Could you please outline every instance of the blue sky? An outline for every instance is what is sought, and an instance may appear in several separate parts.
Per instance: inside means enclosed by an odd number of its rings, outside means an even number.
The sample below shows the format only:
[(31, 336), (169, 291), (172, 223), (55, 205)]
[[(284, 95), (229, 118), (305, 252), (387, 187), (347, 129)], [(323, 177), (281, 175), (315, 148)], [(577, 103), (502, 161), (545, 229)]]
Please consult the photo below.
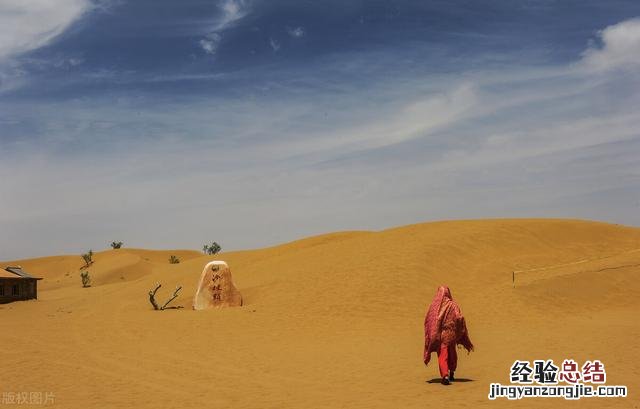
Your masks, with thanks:
[(640, 226), (640, 12), (638, 1), (382, 1), (134, 0), (0, 0), (0, 225), (0, 260), (105, 248), (113, 240), (123, 240), (128, 247), (200, 249), (205, 242), (219, 241), (226, 250), (258, 247), (330, 231), (381, 228), (429, 220), (496, 217), (564, 217), (593, 219)]

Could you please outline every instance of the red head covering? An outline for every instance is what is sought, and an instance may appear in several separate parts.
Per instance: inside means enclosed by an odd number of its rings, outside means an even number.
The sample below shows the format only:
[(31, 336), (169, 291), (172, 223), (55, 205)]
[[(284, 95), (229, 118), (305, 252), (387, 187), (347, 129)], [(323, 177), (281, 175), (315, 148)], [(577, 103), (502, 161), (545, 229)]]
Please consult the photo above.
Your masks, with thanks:
[(459, 344), (469, 351), (473, 350), (473, 345), (470, 341), (464, 318), (457, 303), (453, 301), (450, 290), (447, 286), (440, 286), (426, 314), (424, 325), (425, 334), (424, 359), (425, 366), (429, 363), (431, 352), (435, 352), (439, 350), (441, 343), (450, 344), (450, 343)]

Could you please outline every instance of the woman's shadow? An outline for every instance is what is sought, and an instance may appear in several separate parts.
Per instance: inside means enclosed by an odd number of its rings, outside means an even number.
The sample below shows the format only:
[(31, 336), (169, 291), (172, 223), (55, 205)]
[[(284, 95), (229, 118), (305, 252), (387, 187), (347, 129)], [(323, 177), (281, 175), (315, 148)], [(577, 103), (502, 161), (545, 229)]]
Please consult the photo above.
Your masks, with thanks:
[[(453, 384), (458, 383), (471, 382), (475, 381), (473, 379), (463, 378), (458, 378), (456, 377), (454, 381), (450, 382)], [(442, 379), (440, 378), (434, 378), (430, 380), (427, 380), (426, 382), (431, 384), (436, 383), (441, 383)]]

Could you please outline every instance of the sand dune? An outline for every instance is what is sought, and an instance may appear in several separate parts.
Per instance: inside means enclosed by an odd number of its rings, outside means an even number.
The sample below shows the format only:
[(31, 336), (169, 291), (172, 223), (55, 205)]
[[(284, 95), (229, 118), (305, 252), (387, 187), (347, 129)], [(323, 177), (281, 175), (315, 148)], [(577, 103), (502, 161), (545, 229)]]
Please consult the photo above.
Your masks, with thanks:
[[(488, 401), (487, 395), (490, 382), (508, 383), (509, 368), (515, 359), (600, 359), (606, 364), (608, 383), (629, 386), (629, 398), (581, 400), (580, 407), (634, 407), (638, 405), (640, 320), (636, 319), (640, 302), (640, 229), (594, 222), (532, 219), (521, 220), (452, 221), (411, 225), (378, 232), (344, 232), (309, 238), (270, 248), (208, 256), (192, 251), (156, 251), (123, 248), (96, 253), (90, 271), (94, 286), (82, 289), (79, 276), (84, 261), (77, 255), (2, 262), (0, 266), (18, 264), (42, 278), (38, 300), (1, 305), (0, 359), (4, 366), (0, 391), (54, 392), (56, 408), (108, 407), (175, 408), (206, 407), (261, 408), (423, 408), (431, 405), (548, 407), (571, 404), (562, 400)], [(422, 325), (425, 309), (439, 284), (448, 284), (467, 318), (470, 334), (478, 350), (470, 355), (460, 354), (458, 377), (469, 380), (446, 387), (428, 381), (438, 377), (437, 367), (422, 365)], [(212, 311), (191, 311), (190, 306), (202, 267), (214, 258), (228, 261), (245, 302), (244, 307)], [(165, 299), (176, 285), (183, 285), (182, 295), (174, 302), (183, 310), (152, 311), (146, 294), (157, 281), (163, 284), (158, 296)], [(168, 264), (170, 253), (182, 258), (180, 264)], [(511, 272), (517, 271), (514, 289)]]

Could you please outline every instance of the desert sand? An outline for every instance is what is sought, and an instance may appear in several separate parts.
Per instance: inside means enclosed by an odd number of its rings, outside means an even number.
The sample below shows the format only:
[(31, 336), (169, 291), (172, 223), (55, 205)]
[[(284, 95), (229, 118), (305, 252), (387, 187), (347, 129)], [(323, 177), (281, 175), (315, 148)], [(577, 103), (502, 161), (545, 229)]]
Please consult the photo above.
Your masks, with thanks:
[[(54, 408), (415, 408), (438, 407), (637, 407), (640, 384), (640, 318), (640, 228), (576, 220), (520, 219), (516, 220), (451, 221), (411, 225), (377, 232), (357, 231), (323, 235), (265, 249), (223, 253), (212, 256), (189, 250), (157, 251), (126, 248), (96, 252), (90, 271), (94, 285), (82, 289), (79, 275), (83, 262), (79, 254), (2, 262), (2, 266), (18, 264), (40, 278), (38, 300), (0, 305), (0, 361), (3, 365), (0, 392), (52, 392), (55, 396)], [(563, 399), (487, 400), (490, 382), (509, 383), (509, 368), (516, 358), (528, 360), (601, 359), (607, 368), (607, 384), (628, 385), (630, 397), (613, 399), (591, 398), (575, 403)], [(458, 382), (446, 387), (435, 382), (439, 374), (434, 359), (428, 368), (422, 362), (424, 313), (439, 284), (447, 284), (466, 317), (475, 353), (459, 352)], [(245, 302), (242, 307), (194, 312), (190, 305), (204, 264), (212, 260), (226, 260)], [(178, 310), (153, 311), (146, 295), (156, 282), (164, 284), (157, 295), (163, 301), (179, 283), (184, 289), (173, 304), (186, 307)], [(171, 253), (181, 258), (180, 264), (168, 264)], [(512, 284), (513, 270), (529, 270), (517, 273), (515, 289)]]

